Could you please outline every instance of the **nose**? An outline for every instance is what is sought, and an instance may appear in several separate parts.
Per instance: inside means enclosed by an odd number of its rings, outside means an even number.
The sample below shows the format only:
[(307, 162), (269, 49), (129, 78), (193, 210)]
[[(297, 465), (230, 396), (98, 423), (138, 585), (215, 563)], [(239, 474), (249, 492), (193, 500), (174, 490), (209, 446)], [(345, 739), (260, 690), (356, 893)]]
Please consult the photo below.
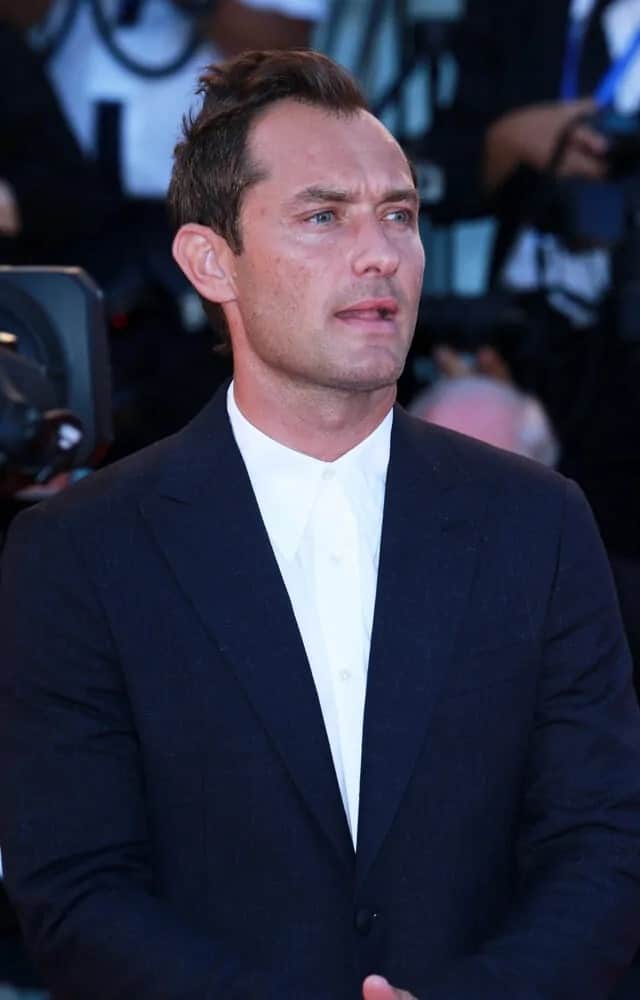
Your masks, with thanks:
[(397, 271), (399, 264), (399, 252), (383, 222), (377, 219), (361, 221), (356, 235), (352, 258), (352, 266), (355, 273), (359, 276), (370, 274), (384, 276), (391, 276)]

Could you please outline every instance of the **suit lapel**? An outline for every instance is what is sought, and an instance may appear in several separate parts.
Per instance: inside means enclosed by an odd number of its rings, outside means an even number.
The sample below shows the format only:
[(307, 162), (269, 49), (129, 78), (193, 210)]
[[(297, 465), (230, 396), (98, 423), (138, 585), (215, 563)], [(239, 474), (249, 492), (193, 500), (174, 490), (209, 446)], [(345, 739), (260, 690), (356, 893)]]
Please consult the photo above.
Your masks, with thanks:
[(429, 727), (429, 720), (446, 675), (452, 644), (467, 604), (479, 541), (479, 521), (486, 502), (486, 487), (465, 482), (465, 472), (457, 467), (453, 453), (430, 428), (418, 424), (397, 408), (395, 413), (390, 465), (388, 472), (380, 560), (365, 709), (357, 861), (358, 883), (365, 877), (393, 821)]
[(147, 498), (141, 508), (176, 578), (236, 676), (284, 762), (302, 800), (346, 864), (353, 867), (353, 849), (312, 676), (287, 593), (262, 522), (246, 471), (227, 419), (225, 393), (222, 389), (202, 414), (176, 439), (175, 461), (169, 464), (156, 494)]

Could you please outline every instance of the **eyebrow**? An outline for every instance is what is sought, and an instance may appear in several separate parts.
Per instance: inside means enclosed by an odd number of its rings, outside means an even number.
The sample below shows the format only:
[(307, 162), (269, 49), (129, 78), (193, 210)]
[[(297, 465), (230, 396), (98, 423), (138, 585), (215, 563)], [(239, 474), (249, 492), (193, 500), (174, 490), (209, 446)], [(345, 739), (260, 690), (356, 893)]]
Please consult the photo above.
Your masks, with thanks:
[[(342, 189), (327, 188), (320, 186), (309, 186), (296, 194), (291, 200), (291, 206), (322, 202), (354, 203), (357, 199), (352, 192)], [(414, 188), (396, 188), (387, 190), (380, 200), (381, 204), (389, 202), (402, 201), (408, 201), (417, 206), (419, 200), (417, 192)]]

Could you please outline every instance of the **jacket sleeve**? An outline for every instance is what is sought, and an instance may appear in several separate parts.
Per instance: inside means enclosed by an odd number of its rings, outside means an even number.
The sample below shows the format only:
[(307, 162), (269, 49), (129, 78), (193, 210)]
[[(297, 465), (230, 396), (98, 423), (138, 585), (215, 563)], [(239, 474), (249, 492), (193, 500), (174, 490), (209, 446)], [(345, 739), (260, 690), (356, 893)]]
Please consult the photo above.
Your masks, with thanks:
[(453, 966), (440, 982), (425, 985), (419, 1000), (551, 1000), (573, 996), (585, 1000), (606, 1000), (640, 942), (640, 718), (632, 681), (632, 671), (608, 564), (587, 504), (576, 486), (568, 482), (556, 573), (546, 617), (542, 669), (523, 796), (518, 852), (519, 882), (516, 906), (499, 934), (478, 953)]
[(251, 971), (239, 955), (182, 922), (154, 893), (149, 830), (145, 810), (144, 779), (136, 736), (114, 640), (92, 584), (74, 550), (74, 538), (43, 505), (19, 516), (12, 526), (3, 558), (0, 621), (2, 652), (0, 667), (0, 833), (7, 888), (19, 915), (27, 946), (53, 995), (68, 1000), (201, 1000), (217, 998), (240, 1000), (258, 995)]

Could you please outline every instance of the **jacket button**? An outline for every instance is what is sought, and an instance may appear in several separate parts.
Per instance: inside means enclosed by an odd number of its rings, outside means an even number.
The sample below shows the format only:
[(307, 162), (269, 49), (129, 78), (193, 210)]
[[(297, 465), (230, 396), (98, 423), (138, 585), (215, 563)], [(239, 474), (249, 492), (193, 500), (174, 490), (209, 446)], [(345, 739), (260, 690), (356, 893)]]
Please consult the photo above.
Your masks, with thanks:
[(369, 934), (377, 917), (377, 914), (369, 908), (361, 907), (356, 910), (354, 918), (354, 925), (356, 930), (360, 935), (365, 936)]

